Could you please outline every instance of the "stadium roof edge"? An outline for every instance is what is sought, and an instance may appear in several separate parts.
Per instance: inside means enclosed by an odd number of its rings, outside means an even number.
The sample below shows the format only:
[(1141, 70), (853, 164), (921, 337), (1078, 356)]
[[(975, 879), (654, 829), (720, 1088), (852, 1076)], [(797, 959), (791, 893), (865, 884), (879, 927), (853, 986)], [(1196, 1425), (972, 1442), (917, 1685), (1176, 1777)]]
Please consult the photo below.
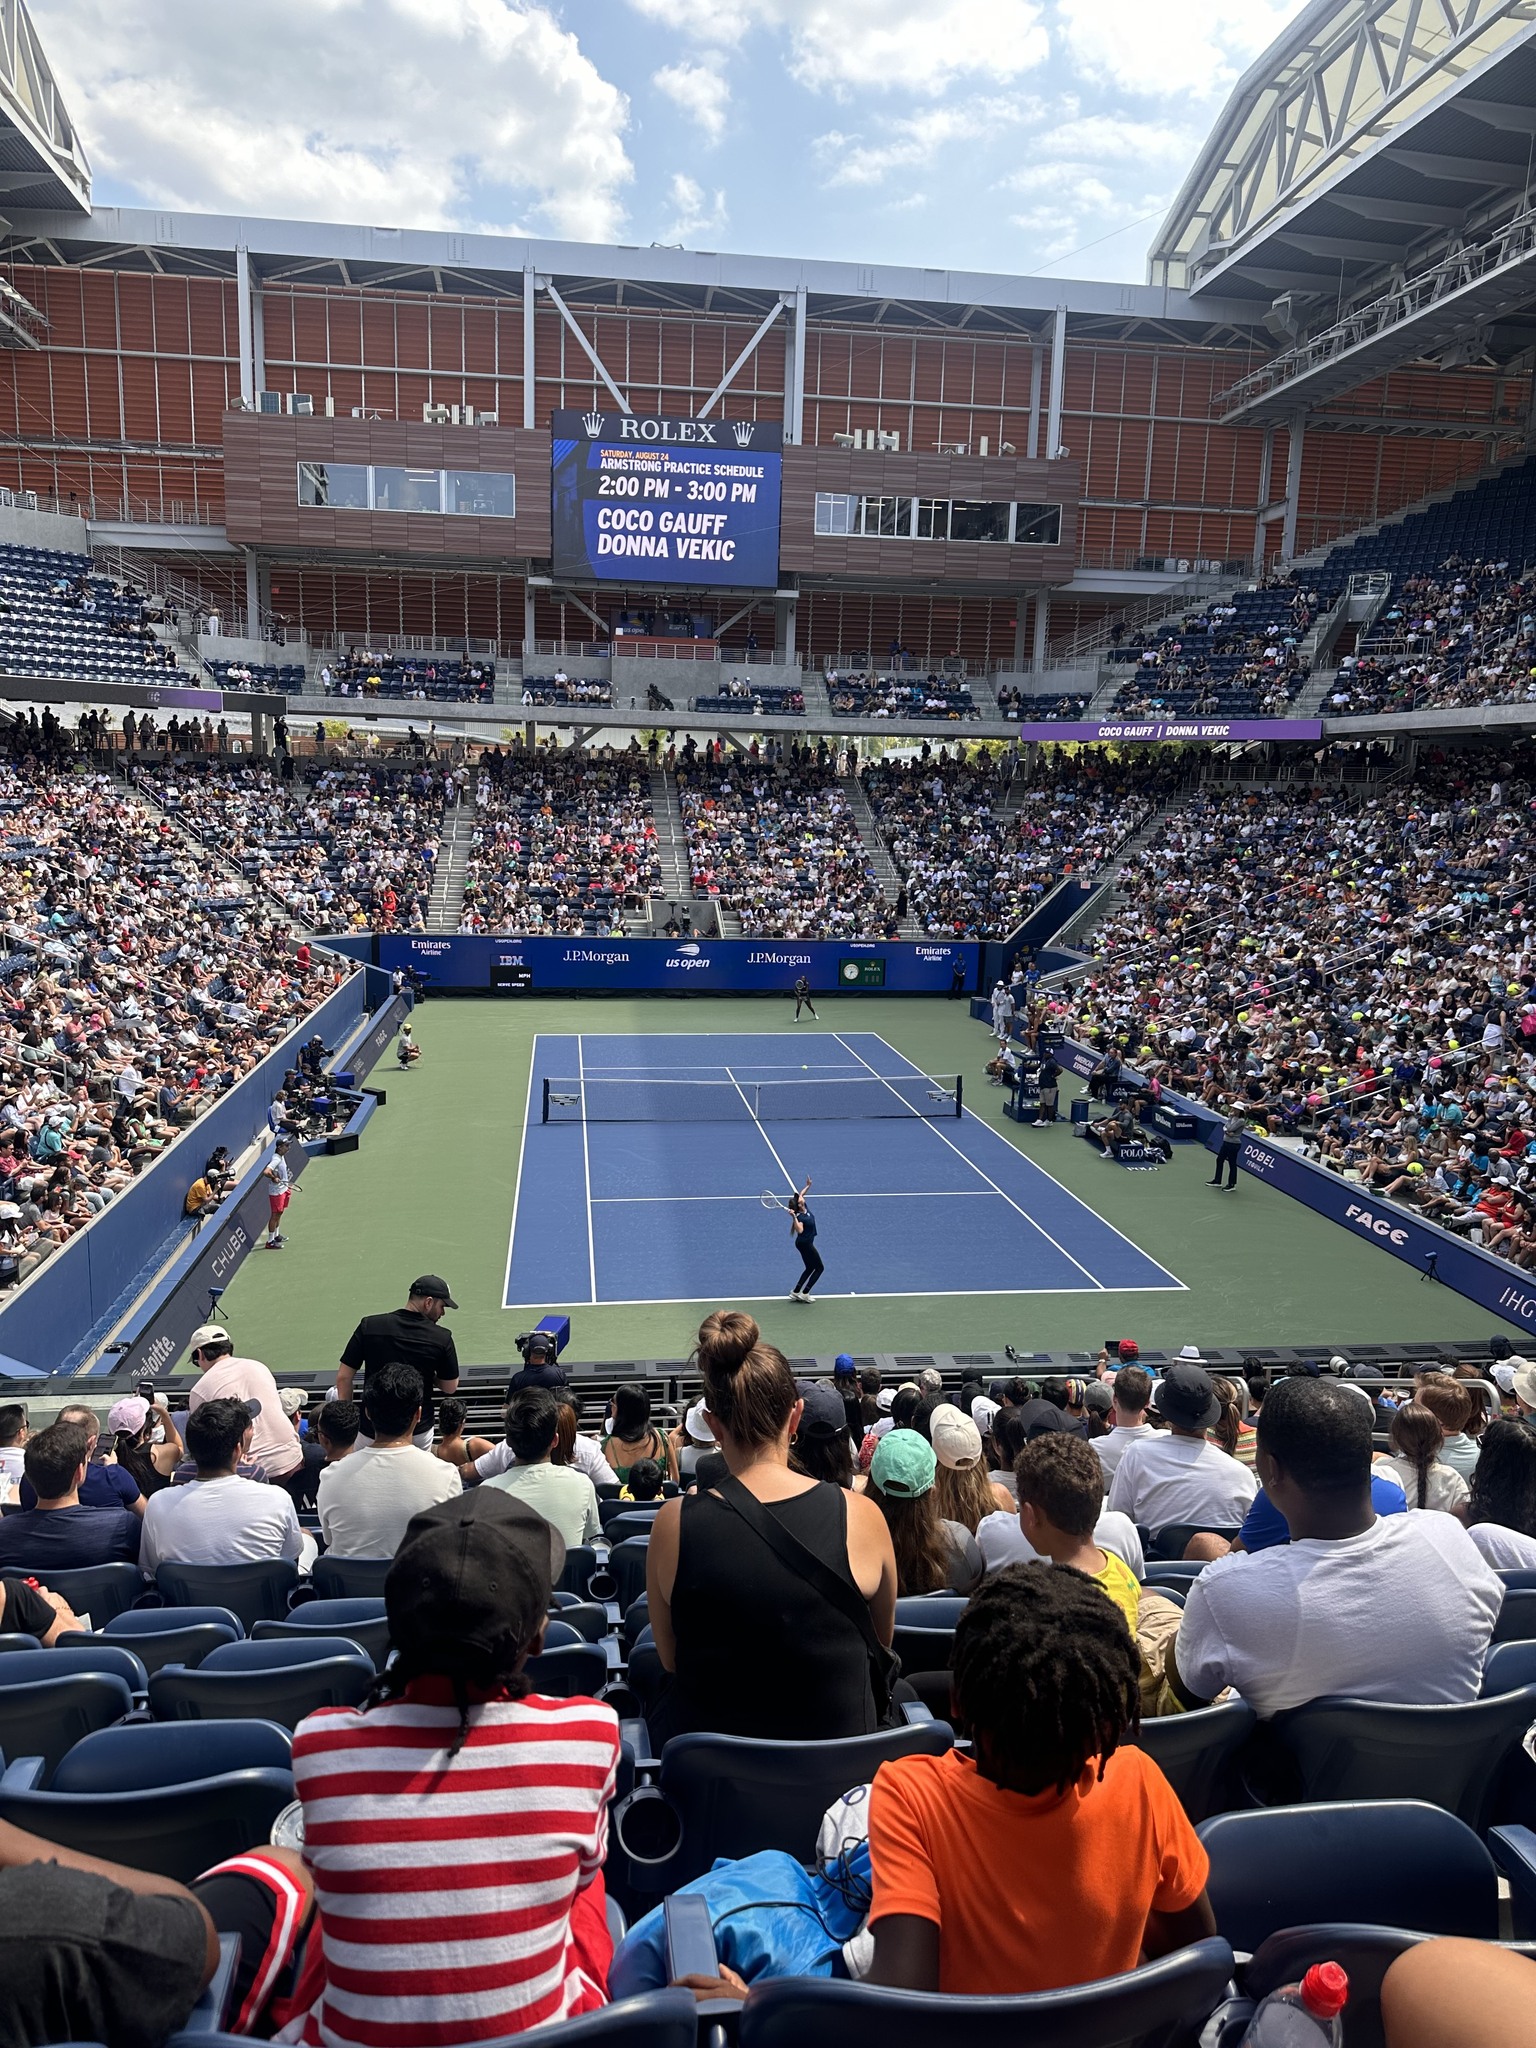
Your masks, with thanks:
[(971, 310), (1021, 316), (1020, 324), (1038, 329), (1062, 305), (1071, 315), (1122, 322), (1174, 323), (1207, 331), (1228, 323), (1251, 327), (1252, 303), (1205, 298), (1197, 304), (1182, 290), (1159, 286), (726, 252), (538, 240), (517, 236), (96, 206), (88, 218), (65, 212), (14, 211), (4, 249), (13, 260), (104, 266), (114, 255), (155, 257), (152, 266), (230, 275), (243, 248), (259, 281), (394, 285), (427, 289), (521, 292), (524, 270), (589, 287), (639, 287), (681, 307), (719, 295), (766, 299), (805, 290), (817, 317), (869, 317), (875, 309), (942, 308), (942, 325), (955, 324)]

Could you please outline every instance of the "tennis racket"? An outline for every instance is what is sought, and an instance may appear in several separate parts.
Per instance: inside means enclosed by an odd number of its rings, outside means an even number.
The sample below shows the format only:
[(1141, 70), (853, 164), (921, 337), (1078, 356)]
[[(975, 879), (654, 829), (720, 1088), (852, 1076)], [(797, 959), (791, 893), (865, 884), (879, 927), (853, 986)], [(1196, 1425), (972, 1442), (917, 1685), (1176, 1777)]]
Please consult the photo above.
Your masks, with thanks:
[(787, 1210), (788, 1204), (781, 1196), (771, 1190), (764, 1190), (760, 1197), (761, 1205), (766, 1209), (772, 1209)]

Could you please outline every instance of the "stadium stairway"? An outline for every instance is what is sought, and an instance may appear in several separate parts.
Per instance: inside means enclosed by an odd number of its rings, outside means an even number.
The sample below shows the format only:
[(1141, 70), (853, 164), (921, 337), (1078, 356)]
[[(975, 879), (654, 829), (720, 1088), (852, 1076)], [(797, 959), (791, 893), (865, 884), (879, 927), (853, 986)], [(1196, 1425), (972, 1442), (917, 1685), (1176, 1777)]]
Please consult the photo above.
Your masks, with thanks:
[[(1118, 909), (1125, 897), (1114, 878), (1123, 866), (1135, 864), (1143, 850), (1149, 845), (1168, 815), (1185, 807), (1187, 794), (1165, 799), (1137, 832), (1119, 848), (1098, 874), (1107, 885), (1088, 898), (1076, 915), (1060, 928), (1051, 941), (1052, 947), (1068, 947), (1085, 955), (1085, 962), (1096, 958), (1091, 936), (1098, 926)], [(1048, 986), (1082, 971), (1079, 965), (1041, 977)]]
[(457, 932), (463, 907), (463, 883), (477, 818), (475, 805), (464, 801), (446, 814), (445, 827), (439, 846), (426, 920), (427, 931), (434, 933), (452, 933)]
[[(887, 906), (894, 909), (901, 887), (900, 876), (891, 852), (880, 835), (875, 817), (858, 773), (840, 778), (840, 785), (849, 803), (871, 866)], [(916, 919), (909, 916), (901, 921), (899, 928), (902, 937), (922, 937), (922, 928)]]
[(691, 862), (674, 780), (661, 768), (652, 768), (650, 775), (650, 794), (657, 832), (656, 850), (661, 876), (659, 895), (672, 902), (683, 903), (691, 901), (693, 895)]

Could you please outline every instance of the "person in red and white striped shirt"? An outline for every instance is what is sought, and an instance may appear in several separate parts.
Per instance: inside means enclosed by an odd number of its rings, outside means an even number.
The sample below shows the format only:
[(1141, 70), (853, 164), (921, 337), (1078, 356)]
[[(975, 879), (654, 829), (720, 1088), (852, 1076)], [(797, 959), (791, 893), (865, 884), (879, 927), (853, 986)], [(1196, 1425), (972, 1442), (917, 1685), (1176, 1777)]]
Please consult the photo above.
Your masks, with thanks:
[(500, 1489), (482, 1488), (424, 1511), (410, 1522), (385, 1588), (396, 1658), (361, 1708), (323, 1708), (301, 1722), (294, 1740), (294, 1769), (319, 1917), (319, 1940), (300, 1997), (280, 2039), (329, 2048), (465, 2048), (603, 2005), (611, 1950), (601, 1869), (620, 1745), (615, 1712), (591, 1699), (555, 1700), (528, 1693), (520, 1668), (540, 1648), (552, 1583), (563, 1565), (564, 1543), (542, 1516)]

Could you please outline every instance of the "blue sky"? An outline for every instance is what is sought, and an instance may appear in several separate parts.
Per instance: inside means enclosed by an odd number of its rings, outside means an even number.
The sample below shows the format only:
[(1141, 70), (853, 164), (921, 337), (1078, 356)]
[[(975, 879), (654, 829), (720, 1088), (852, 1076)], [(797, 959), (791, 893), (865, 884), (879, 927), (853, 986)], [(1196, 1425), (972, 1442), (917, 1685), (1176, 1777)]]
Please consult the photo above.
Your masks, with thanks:
[(93, 162), (97, 202), (413, 226), (522, 231), (572, 238), (1139, 281), (1148, 242), (1237, 77), (1297, 12), (1297, 0), (733, 0), (544, 0), (38, 0), (31, 8)]

